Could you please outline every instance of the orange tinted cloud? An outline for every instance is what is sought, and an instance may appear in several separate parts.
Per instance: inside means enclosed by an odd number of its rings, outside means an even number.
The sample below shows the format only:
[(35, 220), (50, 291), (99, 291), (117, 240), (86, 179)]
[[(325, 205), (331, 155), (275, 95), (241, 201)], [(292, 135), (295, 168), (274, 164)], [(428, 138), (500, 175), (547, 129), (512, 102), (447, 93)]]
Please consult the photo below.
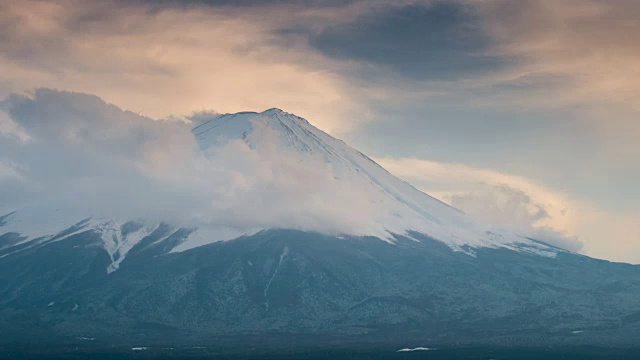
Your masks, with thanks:
[(326, 14), (320, 11), (300, 9), (295, 17), (276, 9), (256, 11), (242, 11), (226, 8), (198, 7), (181, 7), (152, 10), (144, 5), (124, 5), (120, 2), (86, 2), (70, 0), (55, 2), (27, 0), (2, 3), (0, 14), (0, 66), (3, 70), (0, 92), (1, 96), (42, 86), (94, 93), (125, 108), (155, 117), (187, 114), (197, 110), (213, 109), (219, 112), (232, 112), (280, 107), (303, 116), (315, 119), (325, 130), (343, 131), (368, 117), (359, 88), (336, 74), (334, 68), (348, 66), (333, 63), (305, 48), (305, 44), (292, 40), (285, 45), (273, 32), (286, 21), (323, 21)]

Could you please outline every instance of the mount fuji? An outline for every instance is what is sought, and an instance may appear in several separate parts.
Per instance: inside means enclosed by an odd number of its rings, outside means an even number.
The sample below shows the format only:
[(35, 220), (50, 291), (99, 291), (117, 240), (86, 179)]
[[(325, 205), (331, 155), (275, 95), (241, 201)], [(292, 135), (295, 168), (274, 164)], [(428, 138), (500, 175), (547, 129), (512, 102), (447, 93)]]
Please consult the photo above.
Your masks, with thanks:
[[(134, 219), (113, 219), (79, 209), (42, 205), (21, 208), (0, 217), (0, 330), (3, 334), (0, 344), (42, 344), (94, 346), (203, 346), (222, 353), (249, 341), (264, 349), (292, 348), (291, 340), (310, 346), (376, 342), (400, 349), (412, 345), (482, 344), (538, 346), (596, 344), (608, 346), (633, 346), (640, 335), (640, 267), (589, 258), (515, 233), (481, 224), (466, 214), (422, 192), (386, 171), (364, 154), (311, 125), (308, 121), (278, 109), (219, 115), (191, 129), (203, 156), (216, 156), (217, 151), (231, 143), (242, 143), (255, 153), (289, 159), (268, 170), (269, 176), (282, 176), (279, 171), (300, 167), (302, 178), (293, 178), (277, 191), (265, 187), (268, 196), (248, 200), (251, 215), (235, 214), (233, 223), (206, 221), (194, 224), (146, 219), (143, 213)], [(282, 196), (303, 201), (298, 212), (281, 212)], [(357, 222), (339, 221), (354, 211), (353, 202), (358, 202)], [(310, 176), (321, 178), (307, 184), (299, 183)], [(324, 212), (305, 211), (317, 207)]]
[[(293, 156), (294, 162), (285, 165), (293, 167), (308, 162), (318, 167), (327, 166), (335, 183), (343, 186), (330, 188), (330, 191), (344, 191), (345, 193), (326, 194), (337, 198), (348, 196), (347, 192), (358, 192), (366, 201), (367, 219), (340, 231), (331, 226), (318, 225), (312, 228), (316, 232), (335, 235), (370, 236), (394, 244), (398, 235), (418, 241), (413, 234), (419, 234), (442, 242), (452, 249), (473, 256), (477, 247), (503, 248), (553, 257), (562, 250), (503, 230), (493, 229), (478, 223), (462, 212), (422, 192), (391, 174), (365, 155), (313, 126), (304, 119), (275, 108), (260, 113), (248, 112), (220, 115), (193, 128), (192, 132), (202, 152), (212, 151), (234, 141), (241, 140), (256, 152), (264, 152), (266, 146), (274, 156)], [(138, 219), (136, 224), (93, 216), (83, 210), (36, 205), (2, 216), (2, 232), (15, 234), (21, 238), (5, 249), (4, 257), (11, 253), (40, 244), (65, 239), (88, 230), (101, 234), (104, 248), (112, 260), (108, 271), (115, 271), (131, 249), (163, 224)], [(179, 231), (185, 234), (169, 251), (180, 252), (217, 241), (230, 239), (248, 234), (220, 226), (214, 227), (205, 226), (182, 229), (178, 226), (171, 226), (171, 234)], [(248, 233), (254, 233), (265, 228), (254, 228)], [(304, 189), (310, 193), (316, 189)]]

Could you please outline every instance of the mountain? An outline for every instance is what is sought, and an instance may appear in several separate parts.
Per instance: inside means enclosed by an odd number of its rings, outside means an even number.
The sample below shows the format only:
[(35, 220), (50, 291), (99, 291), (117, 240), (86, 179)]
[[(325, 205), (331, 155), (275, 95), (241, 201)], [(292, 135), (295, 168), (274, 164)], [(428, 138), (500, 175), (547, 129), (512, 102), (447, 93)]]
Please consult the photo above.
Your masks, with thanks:
[[(492, 229), (477, 223), (460, 211), (420, 191), (389, 173), (365, 155), (313, 126), (306, 120), (278, 109), (271, 109), (261, 113), (249, 112), (221, 115), (194, 127), (192, 131), (202, 152), (215, 150), (233, 141), (243, 141), (258, 153), (267, 153), (271, 156), (292, 156), (292, 161), (284, 166), (297, 167), (296, 162), (308, 162), (317, 167), (329, 165), (333, 182), (341, 186), (327, 188), (329, 192), (343, 191), (343, 194), (324, 194), (338, 198), (356, 192), (365, 200), (362, 211), (368, 210), (366, 219), (339, 231), (329, 224), (311, 227), (316, 232), (375, 237), (394, 244), (396, 234), (411, 238), (415, 232), (441, 241), (454, 250), (465, 252), (473, 257), (476, 248), (482, 247), (507, 248), (517, 251), (533, 252), (547, 256), (555, 256), (559, 249), (501, 230)], [(27, 247), (44, 242), (58, 241), (77, 233), (92, 229), (102, 234), (103, 245), (112, 260), (109, 271), (116, 270), (131, 248), (160, 227), (161, 223), (136, 220), (138, 224), (132, 229), (128, 221), (118, 221), (93, 216), (82, 209), (35, 206), (3, 216), (3, 231), (25, 237), (13, 244)], [(189, 234), (175, 244), (171, 251), (178, 252), (217, 241), (226, 240), (247, 234), (222, 227), (204, 226), (181, 231)], [(306, 188), (306, 192), (320, 191), (315, 188)], [(248, 232), (253, 233), (264, 228), (257, 227)], [(181, 226), (172, 226), (173, 232), (178, 231)]]
[(498, 233), (476, 223), (460, 211), (420, 191), (389, 173), (365, 155), (313, 126), (306, 120), (278, 109), (271, 109), (261, 113), (242, 113), (221, 115), (194, 128), (193, 132), (201, 148), (206, 150), (232, 140), (242, 139), (252, 147), (261, 152), (269, 132), (274, 133), (279, 151), (289, 151), (306, 157), (320, 157), (325, 163), (329, 164), (337, 182), (345, 182), (351, 185), (350, 189), (357, 189), (365, 193), (371, 207), (378, 207), (382, 210), (372, 215), (365, 227), (357, 229), (349, 229), (351, 235), (369, 235), (393, 242), (395, 233), (411, 237), (409, 231), (416, 231), (441, 241), (457, 251), (467, 251), (472, 254), (475, 247), (505, 247), (521, 251), (537, 251), (552, 256), (557, 250), (522, 237), (502, 231)]
[[(342, 215), (333, 198), (364, 202), (359, 221), (336, 226), (330, 221), (315, 221), (314, 212), (291, 219), (290, 226), (267, 226), (257, 223), (244, 228), (217, 223), (196, 226), (147, 220), (143, 216), (125, 221), (103, 218), (75, 209), (42, 206), (19, 209), (0, 218), (0, 330), (3, 334), (0, 344), (14, 346), (27, 344), (108, 347), (204, 346), (217, 352), (232, 352), (250, 342), (256, 352), (304, 346), (332, 346), (348, 344), (385, 344), (391, 347), (466, 345), (534, 346), (575, 345), (631, 346), (637, 344), (640, 327), (640, 267), (593, 259), (506, 231), (483, 226), (462, 212), (423, 193), (384, 170), (370, 158), (320, 130), (301, 118), (274, 108), (261, 113), (248, 112), (221, 115), (195, 126), (192, 131), (204, 155), (215, 156), (216, 151), (235, 141), (248, 145), (253, 152), (275, 158), (286, 158), (285, 167), (303, 166), (314, 174), (332, 174), (318, 184), (290, 183), (272, 197), (273, 202), (257, 202), (253, 211), (277, 214), (281, 196), (312, 201), (301, 208), (330, 204), (330, 211)], [(305, 195), (322, 190), (327, 203)]]

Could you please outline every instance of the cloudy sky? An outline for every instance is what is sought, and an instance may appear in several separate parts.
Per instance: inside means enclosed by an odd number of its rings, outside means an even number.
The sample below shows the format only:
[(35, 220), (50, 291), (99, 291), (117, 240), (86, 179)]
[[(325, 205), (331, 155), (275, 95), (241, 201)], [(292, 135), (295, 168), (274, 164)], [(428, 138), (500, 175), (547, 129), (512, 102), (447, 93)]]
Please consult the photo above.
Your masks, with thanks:
[[(607, 259), (640, 263), (640, 144), (640, 45), (640, 1), (573, 0), (347, 1), (251, 1), (203, 0), (129, 1), (23, 0), (0, 2), (0, 98), (7, 107), (19, 94), (33, 96), (35, 88), (47, 88), (95, 94), (109, 103), (153, 119), (180, 119), (202, 111), (226, 112), (261, 111), (275, 106), (306, 118), (312, 123), (373, 157), (386, 168), (420, 188), (488, 222), (535, 235), (538, 231), (566, 239), (576, 251)], [(0, 112), (0, 135), (17, 137), (26, 136), (7, 115)], [(15, 165), (0, 167), (0, 177), (16, 176)]]

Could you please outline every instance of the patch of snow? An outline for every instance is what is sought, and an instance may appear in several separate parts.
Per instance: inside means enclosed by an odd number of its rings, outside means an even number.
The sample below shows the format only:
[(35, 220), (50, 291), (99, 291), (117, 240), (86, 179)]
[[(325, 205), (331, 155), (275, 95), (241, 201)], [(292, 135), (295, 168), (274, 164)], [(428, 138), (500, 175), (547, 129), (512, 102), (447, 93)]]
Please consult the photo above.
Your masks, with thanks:
[(102, 237), (105, 242), (105, 247), (112, 261), (107, 270), (109, 274), (117, 270), (129, 251), (143, 239), (157, 229), (159, 225), (157, 224), (142, 226), (139, 230), (123, 235), (121, 231), (121, 226), (113, 222), (106, 222), (104, 228)]
[(288, 255), (289, 251), (288, 247), (285, 246), (282, 253), (281, 253), (278, 264), (274, 272), (268, 281), (264, 291), (265, 303), (266, 308), (268, 309), (269, 305), (267, 297), (268, 291), (281, 266), (284, 259), (287, 255)]
[(253, 235), (261, 229), (258, 229), (248, 232), (239, 231), (228, 227), (218, 226), (201, 226), (191, 233), (185, 241), (181, 243), (171, 250), (171, 253), (181, 252), (215, 242), (234, 239), (244, 235)]
[(404, 348), (396, 351), (399, 352), (405, 352), (422, 351), (430, 351), (437, 350), (437, 348), (419, 347), (415, 347), (417, 348)]

